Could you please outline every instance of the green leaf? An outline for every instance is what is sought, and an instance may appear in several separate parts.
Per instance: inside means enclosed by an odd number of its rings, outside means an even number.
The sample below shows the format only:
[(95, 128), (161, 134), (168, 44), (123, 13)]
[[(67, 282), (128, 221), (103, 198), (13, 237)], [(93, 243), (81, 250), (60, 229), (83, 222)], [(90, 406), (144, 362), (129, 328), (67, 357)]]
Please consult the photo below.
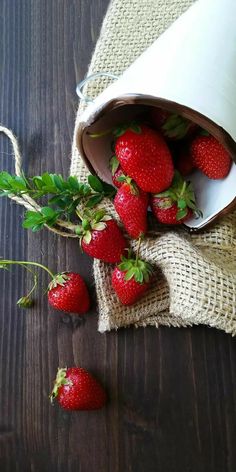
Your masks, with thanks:
[(188, 212), (187, 208), (179, 211), (178, 212), (176, 217), (177, 221), (178, 221), (185, 217), (186, 216)]
[(106, 228), (106, 224), (102, 222), (97, 223), (93, 224), (92, 229), (100, 231), (104, 230)]
[(118, 169), (120, 164), (117, 157), (116, 156), (115, 154), (110, 160), (111, 172), (112, 170), (112, 175), (116, 174), (115, 173)]
[(135, 267), (131, 267), (127, 272), (125, 276), (125, 280), (128, 281), (132, 279), (134, 277), (135, 273)]
[(75, 191), (79, 191), (80, 189), (80, 183), (79, 183), (77, 178), (73, 176), (69, 176), (67, 180), (68, 183), (70, 188), (71, 188), (71, 190)]
[(61, 176), (61, 175), (54, 174), (52, 175), (51, 176), (52, 180), (56, 188), (60, 190), (61, 191), (63, 191), (65, 189), (65, 185), (67, 187), (66, 183)]
[(93, 175), (89, 175), (88, 178), (88, 182), (91, 188), (97, 192), (103, 192), (103, 185), (100, 179), (97, 177)]
[(83, 237), (83, 239), (87, 245), (88, 244), (91, 242), (92, 236), (90, 231), (86, 231), (86, 232)]
[(104, 182), (102, 182), (103, 188), (103, 192), (105, 197), (111, 198), (115, 196), (117, 191), (117, 189), (116, 189), (111, 185)]
[(99, 195), (95, 195), (91, 197), (90, 197), (86, 204), (87, 209), (88, 208), (92, 208), (101, 202), (103, 198), (103, 194), (97, 194)]
[(55, 212), (52, 208), (48, 207), (42, 207), (41, 210), (41, 214), (46, 217), (49, 218), (51, 218), (55, 216)]
[(179, 199), (178, 202), (177, 206), (179, 207), (177, 208), (184, 209), (187, 207), (186, 201), (183, 199)]
[(140, 126), (136, 123), (138, 122), (133, 121), (132, 123), (131, 121), (129, 128), (134, 132), (137, 134), (141, 134), (142, 131)]

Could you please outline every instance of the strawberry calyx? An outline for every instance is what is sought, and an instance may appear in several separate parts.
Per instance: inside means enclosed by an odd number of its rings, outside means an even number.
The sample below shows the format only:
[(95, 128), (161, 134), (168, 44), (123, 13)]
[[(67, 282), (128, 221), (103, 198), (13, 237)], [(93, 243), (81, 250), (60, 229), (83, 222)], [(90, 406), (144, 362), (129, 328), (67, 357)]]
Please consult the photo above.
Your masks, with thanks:
[(117, 138), (121, 136), (128, 130), (130, 130), (137, 134), (141, 134), (142, 131), (140, 126), (139, 125), (136, 121), (131, 121), (131, 122), (126, 124), (122, 124), (114, 128), (113, 131), (114, 136)]
[(64, 286), (67, 280), (69, 280), (69, 277), (67, 276), (67, 272), (62, 272), (53, 276), (52, 280), (51, 281), (48, 286), (48, 290), (50, 291), (52, 289), (57, 287), (58, 285), (63, 286)]
[(164, 124), (163, 124), (161, 128), (164, 133), (165, 136), (169, 138), (181, 139), (184, 138), (187, 134), (192, 125), (192, 123), (184, 118), (177, 114), (171, 114), (166, 120)]
[(139, 190), (137, 185), (134, 181), (133, 179), (128, 176), (122, 175), (124, 176), (120, 176), (116, 179), (120, 182), (127, 184), (130, 190), (130, 193), (134, 195), (138, 195), (139, 194)]
[(105, 223), (113, 218), (105, 212), (107, 211), (103, 209), (101, 209), (93, 212), (88, 211), (87, 209), (84, 214), (80, 225), (76, 227), (76, 233), (80, 238), (80, 242), (81, 244), (82, 240), (87, 244), (91, 243), (92, 235), (92, 231), (94, 230), (101, 231), (105, 229), (107, 225)]
[(132, 121), (129, 123), (125, 124), (121, 124), (114, 127), (113, 128), (102, 131), (99, 133), (92, 133), (88, 132), (87, 134), (92, 138), (98, 138), (106, 136), (110, 134), (112, 134), (117, 138), (121, 136), (129, 129), (133, 131), (134, 133), (139, 134), (142, 132), (141, 128), (136, 121)]
[(71, 380), (67, 378), (66, 379), (67, 368), (58, 368), (57, 374), (56, 377), (52, 391), (49, 396), (51, 403), (53, 403), (53, 401), (58, 395), (59, 388), (63, 385), (67, 385), (72, 386), (73, 384)]
[(115, 156), (117, 155), (113, 155), (110, 160), (110, 166), (113, 177), (114, 176), (120, 165), (120, 164), (117, 157)]
[(17, 302), (17, 306), (18, 305), (22, 308), (27, 308), (25, 309), (32, 307), (33, 303), (33, 301), (30, 297), (29, 295), (21, 297)]
[(193, 188), (192, 183), (184, 180), (181, 174), (177, 171), (175, 171), (174, 178), (171, 187), (167, 190), (161, 193), (153, 195), (158, 198), (154, 202), (154, 206), (157, 206), (162, 209), (166, 209), (170, 208), (173, 204), (177, 204), (178, 211), (176, 217), (178, 221), (186, 217), (188, 213), (188, 209), (190, 209), (194, 212), (196, 216), (201, 216), (202, 212), (198, 208), (196, 204), (196, 200), (195, 195)]
[(121, 262), (118, 266), (119, 269), (123, 272), (125, 272), (125, 280), (128, 281), (134, 278), (135, 281), (141, 284), (145, 282), (148, 283), (153, 272), (153, 269), (150, 263), (144, 261), (138, 257), (131, 257), (130, 252), (129, 252), (127, 257), (123, 256), (121, 258)]

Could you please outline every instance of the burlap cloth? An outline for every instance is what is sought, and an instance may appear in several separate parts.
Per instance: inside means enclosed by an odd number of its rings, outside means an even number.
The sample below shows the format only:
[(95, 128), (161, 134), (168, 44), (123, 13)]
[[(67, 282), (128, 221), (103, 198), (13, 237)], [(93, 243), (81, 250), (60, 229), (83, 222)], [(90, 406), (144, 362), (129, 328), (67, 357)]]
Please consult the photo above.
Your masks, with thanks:
[[(163, 230), (154, 224), (152, 234), (142, 243), (141, 256), (156, 266), (156, 278), (150, 291), (139, 303), (127, 308), (121, 305), (111, 287), (111, 275), (112, 267), (99, 261), (94, 261), (94, 275), (96, 287), (99, 316), (98, 328), (100, 332), (133, 324), (137, 326), (160, 325), (183, 327), (195, 324), (203, 324), (221, 329), (232, 335), (236, 334), (236, 219), (236, 211), (222, 219), (214, 228), (199, 235), (189, 236), (181, 230), (177, 231)], [(112, 0), (102, 26), (101, 34), (94, 52), (88, 74), (100, 71), (108, 71), (118, 75), (125, 69), (183, 12), (192, 4), (194, 0)], [(86, 179), (87, 171), (77, 151), (74, 138), (72, 151), (71, 174), (82, 180)], [(110, 83), (108, 78), (90, 83), (84, 92), (93, 98)], [(84, 107), (82, 103), (78, 111), (75, 128), (75, 134)], [(109, 202), (104, 202), (109, 212), (116, 216), (113, 207)]]

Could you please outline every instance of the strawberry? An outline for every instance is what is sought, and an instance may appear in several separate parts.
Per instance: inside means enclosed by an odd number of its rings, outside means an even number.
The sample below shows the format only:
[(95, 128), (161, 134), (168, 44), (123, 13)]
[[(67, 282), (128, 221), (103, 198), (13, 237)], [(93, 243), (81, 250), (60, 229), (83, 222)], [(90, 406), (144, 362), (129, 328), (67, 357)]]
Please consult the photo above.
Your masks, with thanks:
[(188, 175), (194, 170), (194, 166), (191, 153), (189, 151), (186, 147), (184, 147), (179, 150), (178, 149), (177, 155), (175, 161), (175, 167), (183, 176), (187, 176)]
[(151, 108), (150, 116), (150, 120), (153, 125), (156, 128), (154, 129), (160, 130), (161, 128), (165, 123), (170, 115), (170, 112), (162, 108), (154, 107)]
[(78, 273), (70, 272), (62, 272), (54, 275), (47, 267), (39, 263), (30, 261), (23, 261), (5, 260), (1, 259), (0, 268), (6, 269), (10, 265), (19, 265), (30, 272), (33, 276), (34, 280), (34, 284), (30, 291), (27, 295), (20, 298), (17, 303), (20, 307), (27, 308), (33, 305), (33, 301), (31, 296), (38, 284), (38, 278), (34, 271), (30, 268), (33, 266), (45, 270), (52, 279), (48, 287), (48, 301), (56, 309), (73, 313), (83, 314), (89, 310), (90, 306), (90, 300), (87, 287), (82, 277)]
[(150, 117), (155, 129), (160, 130), (165, 137), (172, 140), (180, 140), (192, 134), (197, 129), (197, 125), (186, 119), (177, 114), (175, 114), (161, 108), (154, 107), (151, 111)]
[(81, 314), (85, 313), (89, 310), (90, 306), (90, 300), (88, 290), (86, 285), (84, 281), (81, 276), (77, 273), (71, 272), (66, 272), (55, 275), (49, 285), (48, 290), (48, 301), (55, 309), (65, 311), (72, 313), (76, 313)]
[(199, 215), (202, 213), (197, 209), (196, 205), (194, 192), (191, 183), (185, 181), (180, 174), (176, 170), (174, 179), (171, 187), (166, 191), (157, 195), (153, 195), (151, 203), (152, 210), (159, 222), (170, 225), (175, 224), (175, 225), (180, 224), (186, 221), (192, 217), (194, 212)]
[(213, 136), (209, 135), (200, 135), (192, 141), (190, 149), (191, 154), (194, 165), (204, 173), (208, 178), (213, 179), (221, 179), (225, 178), (228, 174), (230, 170), (232, 162), (231, 158), (229, 154), (224, 148), (220, 142), (216, 140)]
[(131, 258), (129, 253), (128, 257), (122, 257), (122, 262), (113, 270), (112, 277), (112, 285), (120, 301), (124, 305), (131, 305), (138, 301), (144, 294), (150, 286), (150, 277), (152, 273), (152, 268), (150, 264), (139, 259), (138, 256), (135, 258)]
[(188, 220), (193, 216), (193, 212), (192, 210), (188, 208), (184, 217), (180, 217), (179, 214), (180, 213), (177, 204), (175, 203), (170, 204), (168, 198), (162, 197), (155, 197), (153, 201), (152, 209), (154, 214), (160, 223), (168, 225), (176, 225), (181, 224)]
[(110, 163), (112, 174), (112, 180), (115, 187), (120, 188), (122, 185), (122, 181), (121, 181), (118, 179), (124, 175), (124, 174), (122, 169), (116, 156), (113, 156), (110, 161)]
[(115, 145), (115, 152), (122, 168), (127, 175), (134, 179), (138, 186), (145, 192), (156, 193), (163, 191), (170, 186), (173, 178), (174, 170), (172, 158), (169, 150), (161, 134), (157, 132), (145, 125), (135, 126), (128, 128), (125, 126), (124, 130), (120, 129), (116, 132), (117, 139)]
[(166, 138), (173, 140), (180, 140), (186, 137), (191, 135), (197, 129), (197, 125), (196, 125), (190, 121), (176, 114), (170, 114), (163, 125), (162, 124), (161, 130)]
[(117, 212), (121, 220), (124, 225), (127, 232), (132, 238), (138, 238), (146, 233), (147, 229), (147, 211), (149, 200), (149, 195), (140, 189), (133, 183), (132, 179), (124, 177), (122, 186), (118, 190), (114, 200), (114, 205)]
[(99, 210), (93, 213), (86, 212), (87, 217), (82, 220), (82, 227), (78, 227), (76, 232), (80, 237), (81, 246), (84, 251), (85, 252), (92, 257), (110, 263), (115, 263), (119, 262), (126, 249), (128, 244), (116, 222), (103, 210)]
[(53, 389), (50, 398), (53, 403), (54, 398), (56, 398), (59, 404), (63, 409), (72, 410), (93, 410), (102, 408), (105, 404), (107, 400), (107, 395), (100, 383), (88, 372), (84, 369), (79, 367), (72, 367), (70, 368), (59, 368), (57, 374)]

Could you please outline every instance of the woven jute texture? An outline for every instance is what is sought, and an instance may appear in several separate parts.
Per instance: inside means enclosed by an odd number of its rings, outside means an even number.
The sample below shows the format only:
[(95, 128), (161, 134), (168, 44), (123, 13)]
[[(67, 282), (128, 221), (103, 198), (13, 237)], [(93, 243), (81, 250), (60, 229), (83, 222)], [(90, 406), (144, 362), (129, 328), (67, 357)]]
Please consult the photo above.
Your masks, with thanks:
[[(161, 325), (180, 327), (202, 324), (221, 329), (234, 336), (236, 333), (236, 212), (221, 219), (215, 227), (199, 235), (188, 236), (183, 230), (171, 231), (153, 226), (150, 236), (141, 244), (140, 256), (150, 262), (157, 268), (151, 289), (143, 299), (132, 307), (125, 307), (121, 305), (111, 287), (111, 275), (112, 267), (99, 261), (94, 261), (94, 273), (97, 295), (99, 317), (98, 328), (100, 332), (130, 325), (141, 326), (153, 325), (157, 327)], [(118, 75), (124, 71), (172, 22), (192, 4), (194, 0), (112, 0), (102, 26), (101, 34), (94, 52), (88, 74), (101, 71), (108, 71)], [(83, 180), (87, 177), (87, 171), (77, 151), (74, 138), (72, 153), (71, 174)], [(109, 83), (109, 79), (103, 79), (89, 83), (83, 92), (91, 97), (96, 97)], [(78, 111), (75, 128), (76, 135), (80, 117), (85, 105), (81, 104)], [(117, 218), (113, 207), (109, 201), (102, 204)], [(131, 244), (134, 250), (137, 243), (134, 240)]]

